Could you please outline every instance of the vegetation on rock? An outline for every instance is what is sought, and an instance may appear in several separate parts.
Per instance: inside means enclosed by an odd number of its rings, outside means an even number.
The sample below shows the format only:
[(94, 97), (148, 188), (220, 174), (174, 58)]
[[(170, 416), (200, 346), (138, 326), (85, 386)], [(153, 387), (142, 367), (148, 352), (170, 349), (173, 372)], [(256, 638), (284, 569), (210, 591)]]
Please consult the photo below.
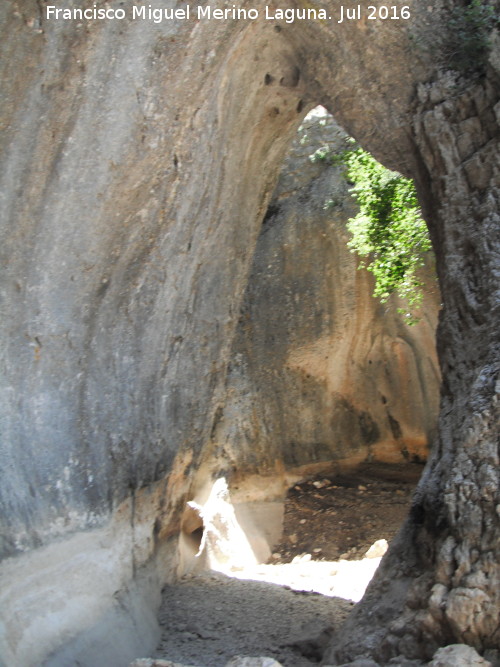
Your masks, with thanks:
[(324, 162), (343, 165), (346, 169), (346, 176), (353, 184), (351, 191), (359, 206), (359, 213), (348, 221), (347, 227), (352, 236), (348, 246), (363, 259), (359, 268), (365, 268), (373, 274), (376, 280), (374, 294), (384, 303), (393, 292), (408, 303), (407, 319), (411, 324), (417, 320), (411, 312), (423, 301), (422, 284), (417, 275), (419, 268), (424, 266), (425, 254), (432, 249), (427, 227), (421, 215), (416, 191), (412, 180), (386, 168), (375, 160), (371, 154), (359, 147), (354, 147), (335, 155), (326, 147), (310, 156), (311, 162)]
[(448, 23), (450, 29), (446, 33), (446, 38), (442, 47), (445, 64), (458, 72), (467, 73), (484, 68), (490, 46), (490, 38), (491, 32), (500, 22), (496, 11), (492, 3), (484, 0), (472, 0), (464, 6), (460, 5), (452, 10)]
[[(386, 168), (369, 153), (357, 145), (354, 139), (347, 137), (348, 148), (340, 152), (326, 143), (308, 157), (313, 164), (322, 164), (326, 166), (342, 166), (345, 170), (345, 176), (352, 184), (351, 192), (360, 208), (358, 214), (347, 222), (347, 228), (352, 237), (347, 246), (361, 258), (360, 268), (365, 268), (375, 276), (374, 295), (384, 304), (393, 292), (407, 303), (407, 308), (399, 309), (407, 318), (409, 324), (419, 321), (414, 312), (423, 301), (422, 283), (418, 276), (418, 269), (424, 266), (426, 255), (432, 248), (426, 224), (422, 218), (415, 187), (412, 180)], [(332, 208), (339, 203), (332, 198), (325, 202), (323, 209)]]

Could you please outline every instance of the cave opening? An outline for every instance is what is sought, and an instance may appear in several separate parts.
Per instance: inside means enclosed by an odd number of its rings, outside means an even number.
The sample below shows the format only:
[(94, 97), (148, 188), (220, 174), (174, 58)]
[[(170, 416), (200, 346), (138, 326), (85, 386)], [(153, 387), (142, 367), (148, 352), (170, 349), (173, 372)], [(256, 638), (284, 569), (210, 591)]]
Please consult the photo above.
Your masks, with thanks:
[[(344, 172), (336, 157), (345, 149), (347, 136), (323, 107), (317, 107), (305, 117), (284, 161), (276, 189), (265, 213), (242, 306), (227, 378), (224, 408), (219, 409), (212, 429), (210, 455), (218, 458), (217, 469), (201, 468), (213, 481), (192, 497), (184, 513), (180, 541), (180, 574), (212, 569), (240, 578), (267, 581), (356, 601), (361, 598), (389, 543), (404, 520), (435, 430), (440, 379), (435, 348), (435, 330), (440, 299), (430, 256), (421, 275), (425, 293), (418, 323), (409, 327), (397, 296), (383, 305), (372, 296), (373, 280), (347, 248), (346, 220), (357, 210)], [(227, 471), (227, 479), (216, 477), (221, 469)]]

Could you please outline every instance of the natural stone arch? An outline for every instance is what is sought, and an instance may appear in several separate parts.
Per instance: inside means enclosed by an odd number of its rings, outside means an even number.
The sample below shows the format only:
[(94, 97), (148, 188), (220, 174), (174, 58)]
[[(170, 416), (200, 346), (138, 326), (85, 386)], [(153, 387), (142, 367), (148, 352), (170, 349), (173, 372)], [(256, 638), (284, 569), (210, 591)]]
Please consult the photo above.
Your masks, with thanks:
[[(440, 300), (431, 255), (419, 278), (425, 281), (425, 296), (416, 326), (409, 326), (398, 307), (403, 304), (394, 297), (386, 305), (373, 298), (374, 278), (366, 271), (359, 271), (359, 260), (349, 250), (346, 223), (357, 211), (342, 164), (337, 164), (349, 138), (321, 106), (306, 116), (289, 148), (259, 234), (228, 365), (225, 393), (191, 486), (192, 497), (200, 503), (207, 493), (207, 485), (222, 476), (227, 479), (234, 508), (256, 515), (250, 525), (247, 516), (246, 531), (256, 536), (254, 547), (265, 561), (278, 539), (285, 491), (309, 475), (336, 474), (375, 462), (397, 465), (406, 462), (424, 462), (436, 428), (440, 379), (435, 349), (435, 331)], [(193, 509), (185, 509), (181, 553), (197, 554), (200, 542), (192, 542), (200, 521), (193, 522)], [(191, 561), (182, 557), (180, 571), (199, 566), (199, 557)], [(315, 159), (326, 150), (327, 159)]]
[[(1, 499), (5, 522), (3, 555), (17, 555), (2, 566), (9, 586), (4, 615), (16, 611), (16, 584), (38, 560), (34, 574), (43, 578), (42, 561), (20, 553), (59, 538), (57, 553), (70, 556), (64, 545), (84, 536), (90, 553), (98, 553), (109, 525), (118, 531), (110, 553), (119, 553), (112, 586), (124, 591), (148, 567), (159, 582), (167, 575), (168, 538), (176, 532), (192, 469), (208, 437), (219, 399), (229, 346), (255, 240), (285, 145), (304, 112), (321, 101), (352, 135), (384, 162), (416, 177), (435, 247), (444, 305), (438, 343), (444, 381), (439, 437), (409, 521), (337, 648), (342, 657), (366, 651), (382, 659), (398, 654), (412, 655), (456, 639), (484, 648), (498, 644), (498, 403), (494, 393), (498, 364), (498, 122), (498, 45), (486, 75), (475, 81), (436, 79), (432, 55), (411, 50), (408, 27), (395, 22), (353, 22), (341, 28), (321, 21), (304, 25), (279, 22), (172, 22), (160, 27), (150, 22), (76, 24), (46, 21), (36, 0), (12, 0), (1, 7), (2, 60), (18, 65), (2, 75), (4, 221), (2, 227), (5, 356)], [(88, 626), (94, 600), (101, 615), (117, 612), (112, 590), (92, 590), (89, 601), (34, 648), (27, 634), (36, 632), (36, 608), (24, 620), (25, 637), (7, 636), (4, 655), (16, 662), (41, 661)], [(417, 38), (445, 28), (417, 2), (410, 2)]]

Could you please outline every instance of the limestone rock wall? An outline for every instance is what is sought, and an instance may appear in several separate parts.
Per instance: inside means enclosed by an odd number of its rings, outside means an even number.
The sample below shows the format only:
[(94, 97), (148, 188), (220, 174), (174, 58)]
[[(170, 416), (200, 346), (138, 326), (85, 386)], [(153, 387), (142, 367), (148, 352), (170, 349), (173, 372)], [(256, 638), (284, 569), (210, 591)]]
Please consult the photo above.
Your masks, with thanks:
[[(2, 423), (0, 499), (3, 507), (2, 555), (14, 555), (76, 530), (99, 526), (134, 491), (180, 469), (191, 470), (212, 428), (214, 414), (221, 401), (227, 363), (256, 239), (284, 152), (304, 114), (319, 101), (328, 101), (362, 138), (372, 134), (374, 147), (388, 151), (381, 134), (366, 126), (365, 115), (385, 117), (385, 129), (395, 136), (394, 164), (411, 144), (402, 129), (414, 88), (414, 79), (427, 71), (422, 61), (390, 73), (371, 57), (378, 50), (393, 61), (407, 62), (407, 33), (384, 22), (369, 27), (365, 20), (332, 32), (324, 22), (173, 20), (157, 24), (149, 20), (87, 21), (47, 19), (42, 6), (34, 0), (8, 0), (0, 9), (2, 73), (2, 223), (1, 227), (3, 327)], [(352, 84), (357, 76), (360, 112), (351, 113)], [(372, 88), (378, 86), (383, 93), (378, 110)], [(168, 497), (174, 517), (179, 498)], [(332, 67), (339, 56), (350, 66)], [(130, 17), (132, 1), (122, 5)]]
[[(285, 160), (276, 189), (259, 236), (229, 366), (226, 401), (222, 404), (211, 440), (214, 464), (241, 482), (245, 473), (293, 475), (326, 466), (353, 465), (369, 458), (389, 461), (424, 460), (436, 427), (440, 380), (435, 347), (435, 330), (440, 299), (431, 256), (422, 278), (425, 282), (425, 297), (418, 325), (408, 326), (395, 298), (385, 305), (372, 297), (373, 281), (368, 271), (358, 269), (358, 259), (348, 250), (346, 221), (357, 213), (342, 166), (332, 164), (332, 158), (347, 148), (347, 137), (328, 114), (319, 112), (304, 121)], [(327, 152), (325, 159), (317, 158), (325, 148)]]
[[(106, 665), (121, 665), (154, 645), (154, 611), (162, 583), (172, 574), (176, 555), (169, 538), (177, 532), (198, 456), (207, 438), (223, 385), (232, 336), (258, 230), (288, 140), (308, 108), (304, 78), (289, 77), (299, 65), (289, 42), (269, 24), (258, 27), (246, 22), (56, 21), (43, 18), (44, 4), (29, 0), (15, 0), (1, 4), (1, 185), (2, 340), (0, 476), (2, 583), (0, 653), (6, 664), (39, 665), (50, 656), (54, 665), (74, 660), (92, 666), (95, 650)], [(143, 577), (156, 593), (142, 597), (134, 583)], [(32, 550), (46, 548), (52, 555), (43, 561), (29, 557)], [(86, 531), (86, 548), (82, 553), (73, 546), (81, 531)], [(82, 595), (59, 580), (62, 561), (65, 582), (78, 582)], [(152, 622), (151, 634), (143, 632), (141, 618)], [(30, 580), (30, 604), (26, 604), (26, 580)], [(46, 615), (47, 598), (51, 599), (51, 616)], [(277, 84), (265, 85), (270, 72)]]
[[(15, 84), (8, 75), (3, 95), (2, 242), (4, 334), (2, 473), (2, 554), (9, 555), (50, 541), (54, 536), (97, 525), (134, 490), (160, 479), (172, 470), (174, 458), (195, 459), (210, 429), (214, 398), (224, 377), (227, 358), (257, 231), (287, 139), (286, 129), (297, 127), (303, 82), (267, 87), (264, 79), (270, 70), (281, 80), (295, 64), (286, 42), (269, 26), (262, 40), (238, 22), (159, 26), (150, 21), (80, 24), (75, 21), (41, 21), (37, 2), (11, 2), (2, 5), (3, 62), (17, 62)], [(269, 46), (270, 37), (283, 42), (281, 54)], [(250, 48), (259, 51), (255, 58), (242, 57)]]
[[(93, 664), (92, 652), (111, 667), (146, 652), (138, 620), (154, 609), (156, 596), (140, 596), (136, 588), (159, 591), (173, 564), (169, 538), (177, 533), (186, 499), (224, 397), (226, 369), (257, 237), (286, 147), (307, 110), (322, 102), (344, 128), (388, 165), (415, 176), (433, 234), (444, 305), (438, 342), (445, 394), (435, 458), (421, 487), (424, 500), (417, 505), (406, 546), (394, 552), (400, 575), (392, 579), (402, 601), (414, 575), (410, 566), (416, 562), (429, 580), (408, 602), (407, 627), (421, 633), (424, 622), (414, 610), (427, 608), (433, 581), (464, 588), (468, 606), (452, 595), (447, 617), (434, 616), (433, 642), (440, 642), (446, 631), (482, 645), (494, 642), (493, 624), (478, 622), (482, 609), (497, 609), (498, 532), (498, 467), (495, 375), (498, 358), (496, 234), (498, 230), (498, 73), (493, 60), (468, 104), (457, 103), (457, 88), (447, 88), (448, 107), (436, 88), (436, 61), (430, 50), (418, 47), (447, 32), (445, 2), (430, 5), (408, 0), (412, 22), (367, 20), (367, 3), (361, 3), (363, 20), (336, 24), (337, 2), (317, 2), (332, 18), (292, 23), (264, 18), (264, 2), (253, 2), (263, 13), (258, 21), (170, 20), (159, 24), (145, 20), (100, 21), (46, 20), (42, 1), (10, 0), (0, 3), (0, 247), (2, 268), (0, 465), (2, 633), (0, 654), (5, 665)], [(383, 643), (389, 621), (402, 610), (383, 592), (384, 613), (368, 615), (373, 633), (362, 634), (374, 646)], [(64, 582), (81, 581), (82, 598), (62, 585), (54, 557), (36, 558), (45, 548), (65, 562)], [(82, 532), (96, 568), (87, 569), (74, 542)], [(454, 578), (443, 564), (448, 546), (458, 566)], [(444, 535), (440, 560), (432, 548), (431, 534)], [(120, 622), (126, 617), (127, 649), (121, 655)], [(461, 137), (480, 121), (471, 146)], [(110, 554), (121, 563), (110, 578)], [(466, 499), (477, 496), (480, 517)], [(117, 3), (130, 15), (132, 0)], [(490, 576), (474, 587), (483, 568)], [(459, 622), (453, 610), (466, 610)]]
[(499, 329), (500, 168), (497, 157), (500, 153), (500, 42), (495, 34), (485, 75), (468, 80), (454, 72), (441, 73), (437, 80), (420, 87), (413, 128), (422, 159), (421, 180), (428, 180), (427, 205), (435, 207), (429, 221), (435, 249), (444, 305), (438, 328), (438, 352), (444, 380), (437, 437), (430, 460), (417, 491), (409, 518), (378, 572), (362, 604), (333, 642), (327, 661), (369, 652), (383, 662), (398, 654), (429, 658), (436, 647), (456, 642), (467, 643), (482, 652), (499, 647), (498, 611), (500, 607), (499, 531), (499, 455), (500, 393)]

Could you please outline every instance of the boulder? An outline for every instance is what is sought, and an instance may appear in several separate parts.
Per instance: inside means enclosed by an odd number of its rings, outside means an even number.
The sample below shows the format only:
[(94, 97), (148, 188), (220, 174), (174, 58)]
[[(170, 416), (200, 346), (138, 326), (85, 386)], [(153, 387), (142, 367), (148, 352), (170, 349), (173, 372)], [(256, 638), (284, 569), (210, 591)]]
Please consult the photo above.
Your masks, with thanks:
[(281, 663), (277, 662), (275, 659), (267, 657), (257, 657), (235, 656), (227, 663), (225, 667), (282, 667)]
[(480, 656), (473, 647), (463, 644), (452, 644), (438, 649), (434, 655), (432, 660), (429, 664), (429, 667), (492, 667), (492, 663)]

